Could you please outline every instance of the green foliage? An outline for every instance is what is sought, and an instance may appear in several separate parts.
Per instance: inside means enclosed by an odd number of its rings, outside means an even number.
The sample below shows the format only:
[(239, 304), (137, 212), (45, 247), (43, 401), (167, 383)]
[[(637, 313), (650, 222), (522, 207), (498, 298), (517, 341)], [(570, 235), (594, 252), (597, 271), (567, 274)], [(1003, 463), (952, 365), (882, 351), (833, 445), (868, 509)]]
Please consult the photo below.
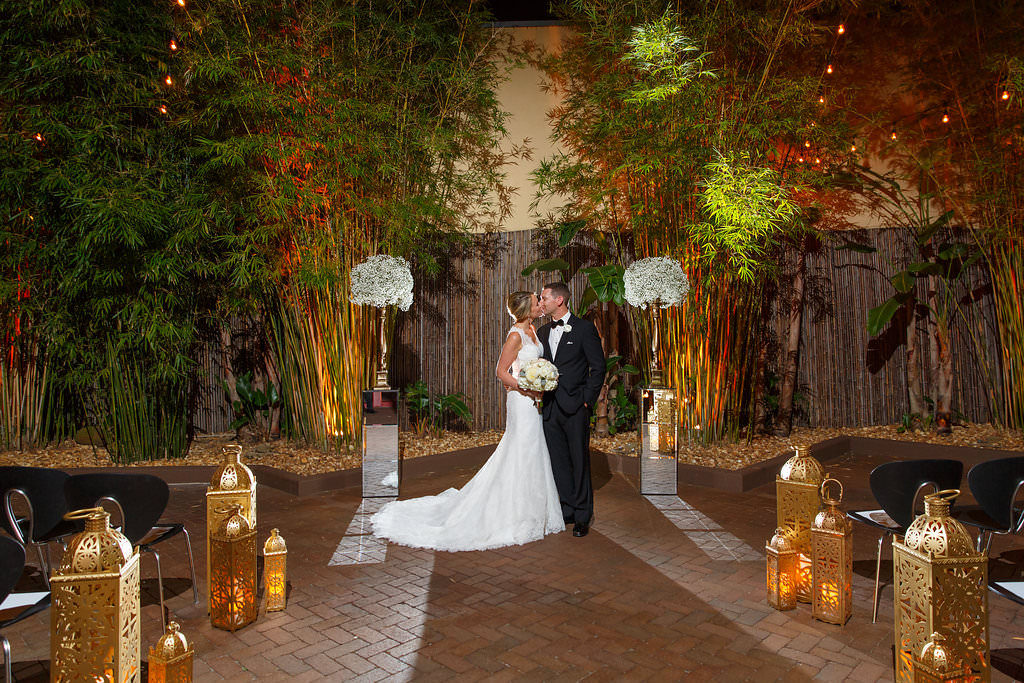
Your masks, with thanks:
[(609, 424), (608, 429), (610, 434), (634, 429), (639, 410), (637, 404), (627, 387), (625, 381), (627, 376), (640, 374), (639, 369), (632, 365), (623, 363), (623, 357), (619, 355), (611, 355), (606, 360), (606, 376), (605, 383), (608, 388), (609, 402), (613, 411), (613, 418)]
[(680, 30), (678, 21), (671, 11), (666, 11), (659, 19), (634, 27), (632, 36), (627, 43), (628, 48), (622, 60), (631, 65), (644, 78), (639, 84), (626, 92), (625, 101), (631, 104), (642, 104), (662, 101), (677, 94), (695, 78), (714, 77), (714, 72), (703, 68), (708, 56)]
[(438, 433), (447, 426), (462, 424), (469, 427), (472, 423), (473, 417), (467, 405), (465, 393), (460, 392), (433, 396), (423, 379), (406, 386), (404, 393), (406, 402), (416, 434)]
[[(265, 438), (269, 435), (268, 423), (270, 416), (271, 410), (280, 404), (280, 397), (276, 387), (272, 384), (265, 390), (260, 390), (253, 386), (253, 371), (248, 371), (236, 379), (235, 390), (239, 398), (233, 403), (232, 407), (235, 414), (235, 418), (230, 425), (230, 429), (239, 430), (245, 426), (250, 426), (258, 430), (261, 436)], [(230, 389), (226, 382), (221, 380), (226, 393), (230, 395)]]

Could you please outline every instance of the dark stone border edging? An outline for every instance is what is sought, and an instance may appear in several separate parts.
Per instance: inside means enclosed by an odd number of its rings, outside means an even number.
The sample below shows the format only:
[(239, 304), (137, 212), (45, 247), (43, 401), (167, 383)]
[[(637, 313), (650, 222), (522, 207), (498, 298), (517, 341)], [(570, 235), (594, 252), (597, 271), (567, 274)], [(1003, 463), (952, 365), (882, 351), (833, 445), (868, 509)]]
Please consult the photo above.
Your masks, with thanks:
[[(1022, 451), (1015, 451), (847, 436), (842, 436), (817, 443), (810, 447), (810, 454), (824, 463), (847, 454), (870, 455), (903, 459), (938, 457), (961, 459), (980, 454), (989, 459), (1023, 455)], [(785, 452), (776, 457), (735, 471), (682, 463), (678, 465), (677, 482), (681, 485), (696, 485), (733, 493), (742, 493), (772, 482), (791, 453)], [(259, 484), (300, 497), (359, 487), (361, 483), (361, 469), (357, 468), (307, 476), (300, 475), (259, 464), (250, 464)], [(405, 460), (402, 464), (403, 477), (419, 477), (459, 467), (479, 467), (495, 449), (491, 445)], [(127, 472), (155, 474), (171, 484), (208, 484), (216, 466), (140, 466), (120, 469)], [(592, 466), (595, 472), (614, 472), (634, 480), (639, 479), (639, 458), (594, 450), (592, 454)], [(109, 472), (117, 468), (69, 468), (68, 473)]]

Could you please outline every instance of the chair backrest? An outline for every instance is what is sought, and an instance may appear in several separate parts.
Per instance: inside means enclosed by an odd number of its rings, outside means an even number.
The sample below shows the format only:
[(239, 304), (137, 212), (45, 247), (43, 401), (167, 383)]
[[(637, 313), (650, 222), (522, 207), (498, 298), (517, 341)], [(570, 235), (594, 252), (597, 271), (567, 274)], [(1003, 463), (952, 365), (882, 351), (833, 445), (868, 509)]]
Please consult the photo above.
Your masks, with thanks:
[(24, 547), (16, 539), (5, 536), (0, 536), (0, 602), (7, 598), (17, 584), (24, 570), (26, 556)]
[(1013, 512), (1014, 502), (1020, 489), (1024, 483), (1024, 457), (1018, 456), (991, 460), (977, 464), (968, 472), (968, 484), (973, 496), (985, 512), (1004, 529), (1013, 533), (1021, 521)]
[(0, 467), (0, 495), (3, 501), (4, 511), (2, 522), (8, 533), (17, 538), (21, 536), (20, 530), (15, 529), (12, 522), (13, 512), (11, 505), (15, 496), (10, 493), (17, 490), (23, 491), (28, 500), (32, 531), (32, 538), (24, 540), (33, 542), (43, 537), (58, 525), (67, 511), (64, 492), (68, 474), (55, 469), (15, 466)]
[(163, 514), (169, 499), (169, 488), (165, 481), (156, 476), (145, 474), (97, 473), (70, 476), (66, 484), (66, 496), (69, 506), (73, 509), (93, 507), (102, 499), (106, 498), (115, 500), (124, 515), (122, 532), (133, 544), (138, 543), (153, 527)]
[(936, 490), (959, 489), (963, 472), (963, 465), (960, 461), (948, 459), (923, 459), (890, 462), (881, 464), (872, 470), (869, 479), (871, 491), (881, 508), (903, 529), (909, 526), (915, 517), (914, 508), (916, 497), (921, 488), (930, 485)]

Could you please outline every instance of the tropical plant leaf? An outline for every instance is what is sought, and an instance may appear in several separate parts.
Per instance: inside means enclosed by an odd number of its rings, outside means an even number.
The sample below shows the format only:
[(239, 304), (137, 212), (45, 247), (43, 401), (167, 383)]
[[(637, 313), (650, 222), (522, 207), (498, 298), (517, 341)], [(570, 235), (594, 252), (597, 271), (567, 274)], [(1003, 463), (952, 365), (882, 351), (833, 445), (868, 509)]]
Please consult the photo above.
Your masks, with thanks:
[(564, 248), (569, 244), (576, 235), (586, 224), (586, 220), (574, 220), (572, 221), (566, 221), (561, 223), (558, 229), (558, 243), (559, 247)]
[(525, 268), (520, 274), (525, 277), (536, 271), (546, 272), (559, 271), (565, 271), (570, 268), (570, 264), (563, 259), (555, 258), (537, 260)]
[(898, 297), (892, 297), (876, 307), (869, 310), (868, 314), (867, 329), (870, 336), (877, 336), (890, 322), (905, 302)]

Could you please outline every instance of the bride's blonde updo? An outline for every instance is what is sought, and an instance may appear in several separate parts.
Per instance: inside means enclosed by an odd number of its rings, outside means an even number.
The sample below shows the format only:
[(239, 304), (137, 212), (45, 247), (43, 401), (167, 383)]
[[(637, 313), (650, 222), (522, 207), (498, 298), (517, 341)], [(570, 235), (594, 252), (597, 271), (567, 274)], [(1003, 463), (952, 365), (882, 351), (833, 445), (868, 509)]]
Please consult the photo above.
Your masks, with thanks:
[(511, 317), (517, 322), (519, 322), (528, 317), (532, 308), (532, 302), (533, 292), (517, 291), (508, 295), (506, 302), (507, 309)]

